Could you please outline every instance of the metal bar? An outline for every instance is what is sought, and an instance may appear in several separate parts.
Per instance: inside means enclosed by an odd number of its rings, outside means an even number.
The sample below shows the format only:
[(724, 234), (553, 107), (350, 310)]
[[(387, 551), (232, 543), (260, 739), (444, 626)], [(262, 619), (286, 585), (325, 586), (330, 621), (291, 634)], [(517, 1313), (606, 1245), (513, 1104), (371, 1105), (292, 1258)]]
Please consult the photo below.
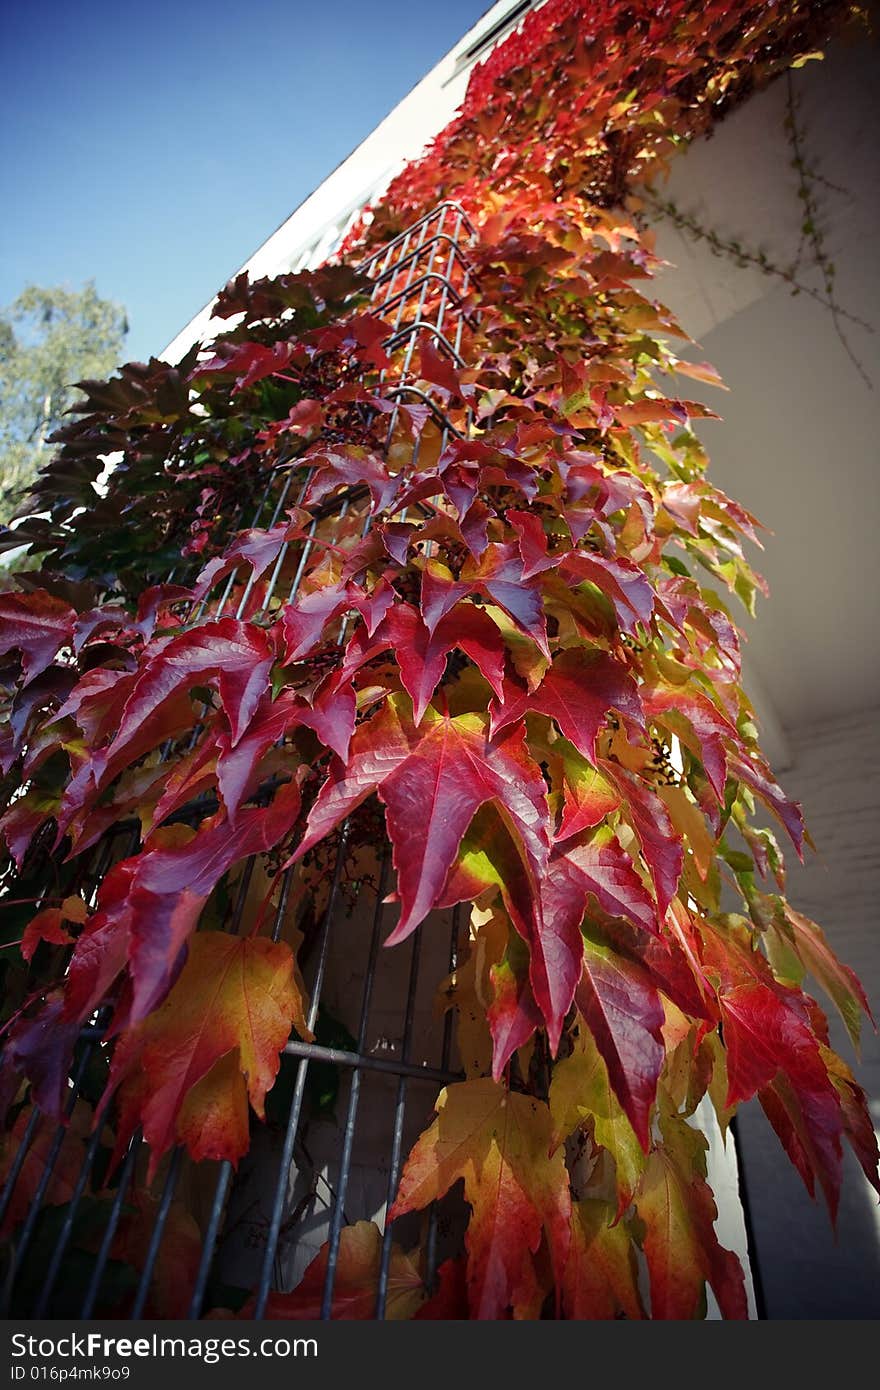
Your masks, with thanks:
[[(406, 230), (410, 233), (420, 226), (422, 222), (433, 218), (444, 209), (454, 210), (459, 213), (472, 236), (476, 236), (476, 229), (460, 204), (453, 200), (445, 200), (435, 205), (428, 213)], [(405, 238), (406, 232), (401, 232), (390, 242), (375, 252), (356, 267), (359, 272), (366, 273), (366, 268), (384, 253), (390, 251)]]
[(139, 1129), (133, 1136), (125, 1158), (116, 1195), (114, 1199), (96, 1259), (95, 1266), (86, 1293), (80, 1315), (83, 1320), (91, 1317), (100, 1287), (101, 1281), (110, 1252), (141, 1143), (141, 1135)]
[[(431, 1205), (429, 1211), (425, 1250), (426, 1284), (430, 1293), (434, 1292), (436, 1284), (438, 1226), (438, 1204), (435, 1200)], [(461, 910), (461, 904), (457, 904), (453, 907), (449, 959), (449, 975), (453, 975), (458, 965), (458, 946)], [(442, 1071), (448, 1072), (450, 1063), (452, 1039), (453, 1008), (451, 1007), (445, 1012), (440, 1066)]]
[[(328, 1260), (322, 1299), (321, 1318), (327, 1321), (332, 1315), (333, 1294), (341, 1231), (345, 1217), (344, 1206), (348, 1185), (362, 1073), (358, 1067), (352, 1075), (337, 1189), (332, 1213), (328, 1247)], [(357, 1043), (357, 1056), (364, 1055), (380, 939), (384, 902), (387, 891), (389, 874), (389, 857), (387, 852), (383, 859), (375, 907), (363, 993)]]
[[(375, 1314), (377, 1320), (384, 1320), (393, 1239), (392, 1223), (387, 1217), (396, 1196), (399, 1177), (408, 1078), (405, 1071), (399, 1074), (387, 1192), (386, 1205)], [(421, 951), (421, 931), (417, 930), (413, 936), (413, 941), (407, 999), (401, 1062), (408, 1065), (412, 1035)]]
[[(286, 1191), (305, 1090), (309, 1053), (302, 1056), (297, 1073), (274, 1196), (266, 1247), (255, 1300), (254, 1317), (257, 1321), (264, 1316), (285, 1203)], [(318, 961), (307, 1020), (309, 1031), (314, 1030), (327, 962), (331, 919), (335, 907), (348, 840), (348, 825), (346, 821), (341, 832), (329, 897), (322, 924), (319, 944)]]
[(200, 1317), (227, 1195), (233, 1172), (232, 1164), (227, 1160), (222, 1160), (218, 1173), (209, 1221), (205, 1235), (199, 1267), (188, 1313), (188, 1320), (196, 1320)]
[(33, 1316), (38, 1319), (46, 1316), (46, 1312), (72, 1232), (75, 1219), (86, 1184), (91, 1174), (101, 1137), (102, 1124), (98, 1123), (92, 1133), (80, 1172), (66, 1212), (62, 1228), (56, 1243), (40, 1296), (34, 1310)]
[(130, 1316), (134, 1320), (139, 1320), (142, 1316), (152, 1277), (152, 1273), (159, 1250), (179, 1174), (183, 1150), (179, 1145), (174, 1149), (166, 1177), (161, 1198), (137, 1292)]
[[(43, 1200), (57, 1160), (67, 1129), (65, 1123), (59, 1123), (45, 1160), (42, 1173), (32, 1198), (30, 1207), (13, 1254), (2, 1306), (4, 1313), (8, 1311), (15, 1280), (31, 1242), (37, 1221), (41, 1213)], [(86, 1043), (76, 1068), (64, 1115), (65, 1119), (69, 1119), (75, 1106), (88, 1058), (90, 1045)]]
[(34, 1104), (23, 1135), (8, 1175), (0, 1200), (0, 1226), (2, 1226), (17, 1181), (34, 1136), (34, 1133), (43, 1113), (38, 1105)]

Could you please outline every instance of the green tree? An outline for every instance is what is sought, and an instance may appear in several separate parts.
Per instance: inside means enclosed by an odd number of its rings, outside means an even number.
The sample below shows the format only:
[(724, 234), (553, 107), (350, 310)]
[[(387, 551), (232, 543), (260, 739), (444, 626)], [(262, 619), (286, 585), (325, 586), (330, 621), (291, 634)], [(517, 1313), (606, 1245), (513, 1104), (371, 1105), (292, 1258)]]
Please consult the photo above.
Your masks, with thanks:
[(99, 296), (91, 280), (80, 290), (29, 285), (7, 309), (0, 311), (0, 521), (7, 522), (15, 512), (22, 491), (30, 484), (48, 455), (47, 440), (76, 398), (75, 382), (108, 375), (119, 362), (128, 325), (123, 307)]

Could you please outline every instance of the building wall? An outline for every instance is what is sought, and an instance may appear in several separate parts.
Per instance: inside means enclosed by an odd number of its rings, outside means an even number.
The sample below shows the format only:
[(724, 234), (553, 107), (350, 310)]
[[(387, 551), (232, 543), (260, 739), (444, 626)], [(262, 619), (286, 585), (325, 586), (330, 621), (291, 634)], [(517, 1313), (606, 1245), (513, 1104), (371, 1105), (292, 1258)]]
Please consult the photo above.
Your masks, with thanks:
[[(868, 710), (788, 731), (794, 763), (782, 778), (787, 791), (802, 802), (817, 850), (802, 867), (791, 857), (787, 895), (794, 905), (821, 925), (838, 955), (859, 974), (875, 1012), (880, 1014), (880, 952), (877, 935), (880, 892), (880, 708)], [(779, 1319), (871, 1318), (880, 1316), (880, 1206), (852, 1154), (847, 1152), (836, 1239), (824, 1207), (811, 1201), (756, 1102), (742, 1108), (739, 1121), (740, 1159), (746, 1180), (753, 1228), (753, 1261), (762, 1284), (767, 1317)], [(880, 1128), (880, 1041), (868, 1022), (863, 1032), (862, 1060), (852, 1068), (871, 1099), (875, 1128)], [(851, 1065), (855, 1064), (851, 1045), (832, 1005), (828, 1005), (833, 1045)]]

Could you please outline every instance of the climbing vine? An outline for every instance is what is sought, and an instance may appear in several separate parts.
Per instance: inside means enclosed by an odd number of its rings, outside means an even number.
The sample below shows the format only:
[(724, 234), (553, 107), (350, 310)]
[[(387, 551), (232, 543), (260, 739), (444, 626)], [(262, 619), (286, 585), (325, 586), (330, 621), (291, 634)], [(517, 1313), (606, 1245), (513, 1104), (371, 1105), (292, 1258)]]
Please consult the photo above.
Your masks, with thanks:
[[(741, 675), (733, 602), (752, 609), (765, 584), (745, 556), (759, 523), (711, 484), (693, 422), (712, 412), (675, 392), (676, 377), (718, 378), (676, 354), (688, 335), (650, 294), (654, 262), (626, 205), (630, 190), (754, 89), (827, 40), (848, 15), (847, 5), (549, 0), (473, 74), (462, 111), (353, 230), (336, 266), (225, 287), (214, 308), (220, 331), (176, 363), (129, 364), (108, 382), (91, 382), (8, 545), (26, 543), (43, 562), (0, 596), (6, 900), (3, 1088), (10, 1164), (26, 1133), (30, 1147), (5, 1223), (14, 1250), (34, 1193), (63, 1210), (89, 1144), (102, 1152), (86, 1215), (100, 1211), (131, 1142), (141, 1133), (151, 1154), (110, 1252), (116, 1274), (141, 1261), (157, 1199), (150, 1183), (170, 1151), (238, 1164), (272, 1095), (286, 1041), (314, 1034), (296, 909), (321, 916), (336, 873), (369, 885), (388, 842), (397, 891), (391, 950), (440, 909), (463, 903), (470, 913), (468, 950), (439, 992), (454, 1019), (462, 1077), (437, 1096), (436, 1116), (407, 1157), (390, 1219), (427, 1208), (460, 1182), (470, 1214), (462, 1250), (429, 1282), (422, 1250), (394, 1249), (390, 1317), (693, 1318), (710, 1285), (726, 1317), (746, 1316), (743, 1269), (718, 1240), (697, 1105), (707, 1095), (722, 1126), (755, 1095), (806, 1185), (836, 1210), (845, 1142), (876, 1185), (876, 1147), (863, 1096), (804, 983), (809, 976), (838, 1006), (855, 1041), (866, 996), (818, 928), (784, 899), (784, 859), (765, 810), (802, 853), (803, 821), (763, 758)], [(353, 268), (444, 199), (455, 199), (474, 226), (458, 352), (424, 331), (413, 355), (369, 305), (370, 275)], [(362, 1221), (341, 1232), (335, 1291), (339, 1316), (371, 1316), (379, 1264), (380, 1232)], [(149, 1293), (155, 1316), (178, 1316), (203, 1232), (183, 1207)], [(317, 1316), (328, 1260), (325, 1249), (295, 1291), (271, 1294), (269, 1316)], [(71, 1109), (68, 1084), (90, 1027), (105, 1039)], [(99, 1311), (132, 1308), (123, 1274), (97, 1292)], [(78, 1223), (72, 1243), (84, 1260), (97, 1246), (93, 1220)], [(47, 1183), (52, 1121), (68, 1112)], [(739, 910), (722, 906), (722, 885), (736, 889)]]

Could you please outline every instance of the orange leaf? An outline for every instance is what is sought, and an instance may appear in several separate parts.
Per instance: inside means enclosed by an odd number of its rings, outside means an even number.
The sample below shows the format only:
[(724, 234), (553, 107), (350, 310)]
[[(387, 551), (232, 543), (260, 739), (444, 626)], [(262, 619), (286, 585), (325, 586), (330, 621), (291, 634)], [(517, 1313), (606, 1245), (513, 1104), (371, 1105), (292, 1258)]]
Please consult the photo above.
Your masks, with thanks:
[(508, 1306), (516, 1307), (518, 1293), (529, 1286), (529, 1262), (546, 1234), (557, 1283), (560, 1289), (569, 1245), (570, 1194), (562, 1149), (550, 1156), (552, 1125), (548, 1106), (530, 1097), (509, 1091), (489, 1079), (454, 1084), (440, 1092), (435, 1122), (424, 1132), (408, 1157), (390, 1219), (426, 1206), (444, 1195), (458, 1179), (464, 1178), (464, 1195), (472, 1210), (467, 1236), (469, 1297), (473, 1316), (482, 1320), (503, 1317)]

